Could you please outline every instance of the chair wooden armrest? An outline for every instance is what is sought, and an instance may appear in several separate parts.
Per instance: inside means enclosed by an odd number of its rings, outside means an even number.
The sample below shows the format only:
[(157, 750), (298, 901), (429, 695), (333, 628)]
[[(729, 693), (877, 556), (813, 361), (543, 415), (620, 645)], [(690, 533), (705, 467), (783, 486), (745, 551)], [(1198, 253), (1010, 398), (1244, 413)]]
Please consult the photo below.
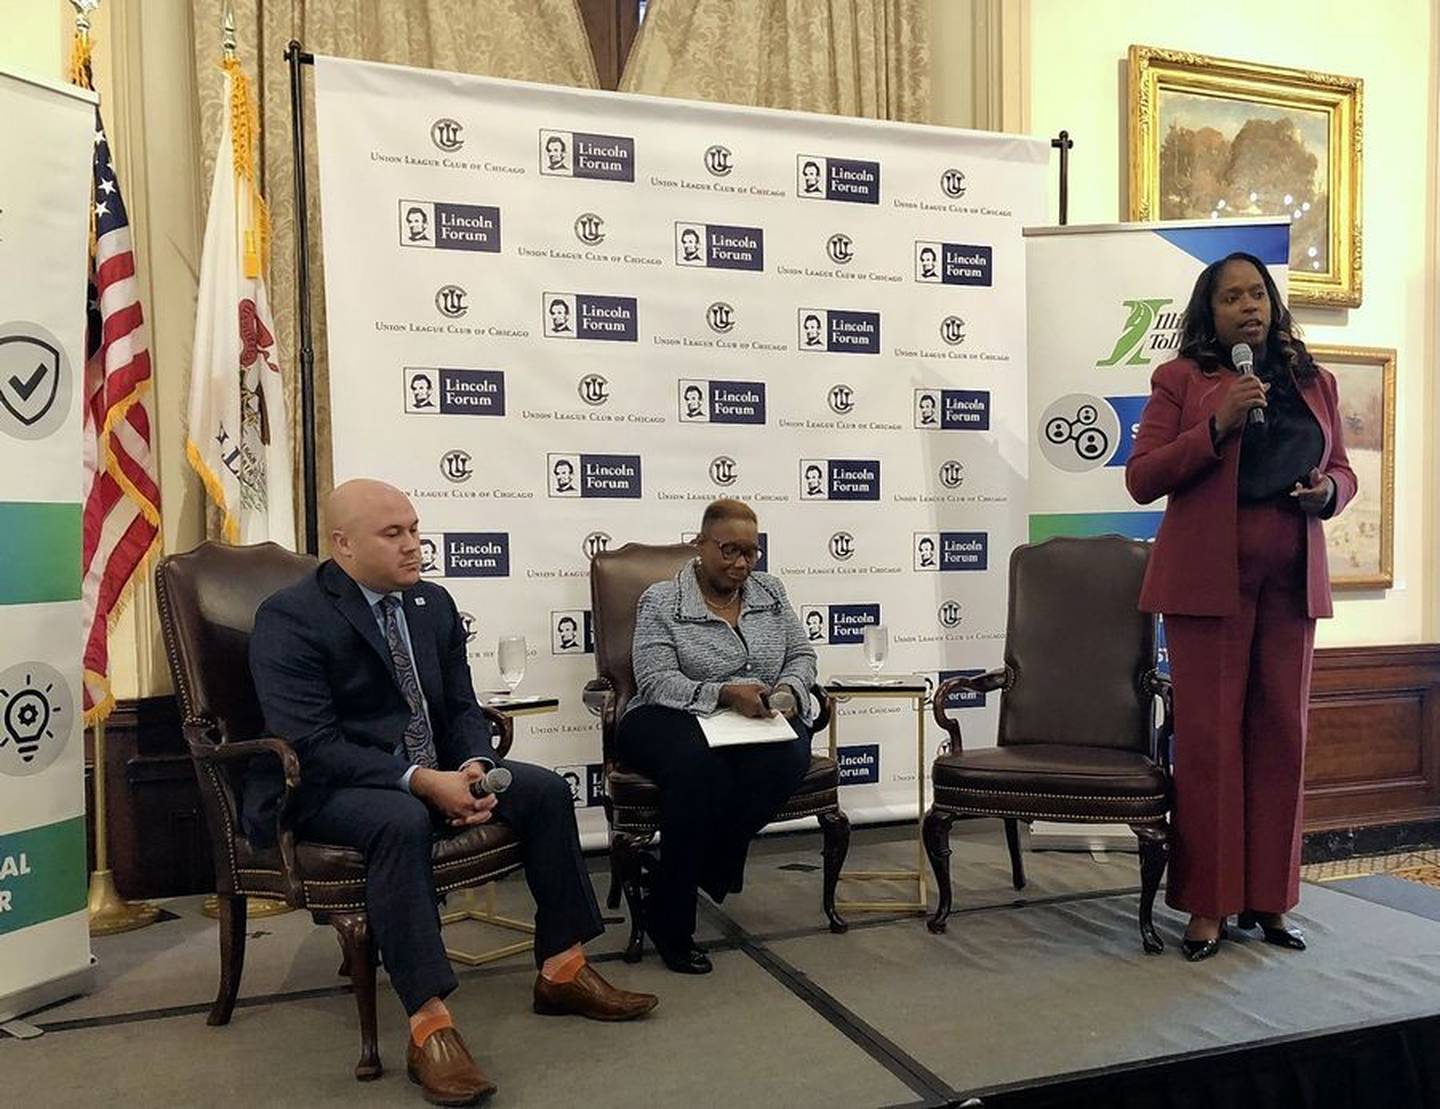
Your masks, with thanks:
[(1008, 683), (1008, 671), (1003, 667), (972, 676), (961, 675), (950, 678), (938, 687), (932, 697), (932, 710), (935, 720), (949, 734), (948, 749), (952, 754), (963, 750), (961, 727), (958, 721), (946, 715), (944, 706), (953, 692), (959, 690), (984, 694), (1005, 688)]
[(601, 718), (602, 735), (606, 741), (606, 752), (608, 757), (608, 741), (612, 739), (617, 722), (618, 699), (612, 682), (606, 677), (596, 677), (585, 684), (582, 694), (582, 701), (590, 711)]
[(1170, 769), (1171, 749), (1173, 734), (1173, 685), (1171, 679), (1153, 668), (1142, 677), (1142, 689), (1151, 695), (1159, 698), (1163, 707), (1163, 715), (1161, 724), (1156, 733), (1155, 761), (1168, 774)]
[(499, 733), (499, 738), (495, 746), (496, 752), (502, 759), (507, 757), (513, 743), (514, 731), (513, 719), (507, 715), (485, 704), (479, 704), (482, 714), (495, 725)]
[(276, 839), (289, 903), (296, 907), (304, 907), (306, 901), (295, 849), (295, 831), (290, 812), (291, 799), (302, 781), (299, 757), (290, 742), (278, 737), (263, 737), (242, 741), (221, 741), (219, 727), (211, 721), (188, 721), (182, 727), (193, 759), (198, 766), (210, 763), (226, 763), (264, 755), (273, 755), (280, 759), (284, 781), (276, 812)]
[(810, 692), (817, 702), (817, 713), (811, 725), (812, 734), (821, 732), (828, 727), (831, 713), (831, 698), (819, 682), (811, 684)]

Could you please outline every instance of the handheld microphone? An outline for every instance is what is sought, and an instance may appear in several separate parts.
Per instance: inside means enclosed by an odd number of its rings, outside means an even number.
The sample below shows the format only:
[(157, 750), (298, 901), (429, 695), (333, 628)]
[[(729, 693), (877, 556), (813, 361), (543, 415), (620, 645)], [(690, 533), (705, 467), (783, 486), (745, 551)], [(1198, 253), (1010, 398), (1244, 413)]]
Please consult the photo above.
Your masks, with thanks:
[(487, 771), (482, 778), (472, 781), (469, 788), (473, 797), (479, 798), (487, 795), (504, 793), (512, 783), (513, 777), (512, 772), (503, 767), (494, 767)]
[[(1240, 342), (1233, 346), (1231, 352), (1232, 363), (1241, 375), (1254, 375), (1254, 358), (1252, 350), (1248, 343)], [(1259, 407), (1252, 407), (1248, 413), (1248, 422), (1253, 425), (1263, 425), (1265, 421), (1265, 414), (1263, 409)]]
[(786, 686), (781, 686), (769, 693), (766, 702), (770, 708), (783, 714), (794, 712), (798, 706), (794, 695)]

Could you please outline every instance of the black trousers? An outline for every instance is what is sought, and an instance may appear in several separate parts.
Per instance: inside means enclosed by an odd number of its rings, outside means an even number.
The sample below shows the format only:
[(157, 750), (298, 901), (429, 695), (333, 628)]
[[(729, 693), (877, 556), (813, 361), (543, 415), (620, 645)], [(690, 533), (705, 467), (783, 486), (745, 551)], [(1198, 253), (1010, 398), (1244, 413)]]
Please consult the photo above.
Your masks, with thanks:
[(644, 705), (623, 716), (616, 737), (621, 764), (653, 779), (661, 789), (661, 852), (648, 928), (673, 942), (690, 939), (695, 931), (697, 888), (703, 888), (715, 902), (740, 889), (750, 839), (773, 818), (804, 778), (810, 759), (810, 732), (798, 719), (792, 723), (798, 736), (792, 741), (710, 749), (695, 716), (682, 710)]
[[(443, 998), (455, 989), (457, 980), (444, 950), (431, 863), (432, 840), (450, 830), (424, 802), (401, 789), (344, 788), (333, 791), (298, 830), (302, 839), (358, 848), (367, 861), (366, 905), (373, 937), (407, 1014), (412, 1014), (431, 998)], [(513, 772), (512, 786), (498, 798), (493, 818), (511, 825), (521, 836), (526, 878), (536, 904), (535, 956), (537, 967), (549, 957), (603, 933), (603, 923), (580, 848), (571, 792), (565, 781), (548, 769), (507, 760), (504, 765)]]

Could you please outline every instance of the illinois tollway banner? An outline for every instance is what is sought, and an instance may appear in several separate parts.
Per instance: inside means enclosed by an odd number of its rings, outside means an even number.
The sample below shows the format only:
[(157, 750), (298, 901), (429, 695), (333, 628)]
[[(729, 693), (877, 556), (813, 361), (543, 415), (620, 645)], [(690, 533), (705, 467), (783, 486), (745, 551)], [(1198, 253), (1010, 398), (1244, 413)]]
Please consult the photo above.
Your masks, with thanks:
[[(521, 691), (559, 695), (560, 713), (520, 722), (515, 756), (558, 768), (571, 780), (588, 843), (602, 832), (600, 731), (579, 697), (594, 669), (587, 561), (597, 551), (632, 541), (663, 543), (690, 538), (713, 497), (739, 496), (759, 514), (764, 569), (780, 575), (818, 651), (821, 675), (863, 672), (862, 629), (878, 622), (890, 629), (889, 671), (947, 675), (1000, 663), (1008, 551), (1026, 535), (1026, 331), (1023, 226), (1042, 216), (1046, 144), (1016, 137), (572, 90), (319, 57), (316, 84), (335, 480), (375, 475), (408, 491), (421, 514), (427, 574), (450, 589), (469, 624), (476, 688), (496, 689), (496, 637), (523, 633), (531, 654)], [(914, 814), (916, 762), (912, 708), (897, 700), (847, 704), (840, 723), (844, 807), (860, 820)], [(965, 703), (968, 743), (992, 742), (995, 704)]]
[(0, 72), (0, 247), (0, 954), (0, 1022), (88, 988), (91, 975), (86, 906), (86, 845), (81, 670), (82, 402), (88, 226), (96, 114), (93, 93)]

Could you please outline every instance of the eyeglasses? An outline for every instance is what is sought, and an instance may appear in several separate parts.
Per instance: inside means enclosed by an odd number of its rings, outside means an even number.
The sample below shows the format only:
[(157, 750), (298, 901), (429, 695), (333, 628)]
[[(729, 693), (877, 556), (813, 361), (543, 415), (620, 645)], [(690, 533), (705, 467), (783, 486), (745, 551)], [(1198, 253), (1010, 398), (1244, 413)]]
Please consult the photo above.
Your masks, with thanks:
[(715, 545), (724, 561), (732, 563), (744, 559), (749, 565), (754, 565), (761, 553), (757, 546), (732, 543), (719, 543), (708, 536), (702, 537), (705, 542), (709, 542)]

